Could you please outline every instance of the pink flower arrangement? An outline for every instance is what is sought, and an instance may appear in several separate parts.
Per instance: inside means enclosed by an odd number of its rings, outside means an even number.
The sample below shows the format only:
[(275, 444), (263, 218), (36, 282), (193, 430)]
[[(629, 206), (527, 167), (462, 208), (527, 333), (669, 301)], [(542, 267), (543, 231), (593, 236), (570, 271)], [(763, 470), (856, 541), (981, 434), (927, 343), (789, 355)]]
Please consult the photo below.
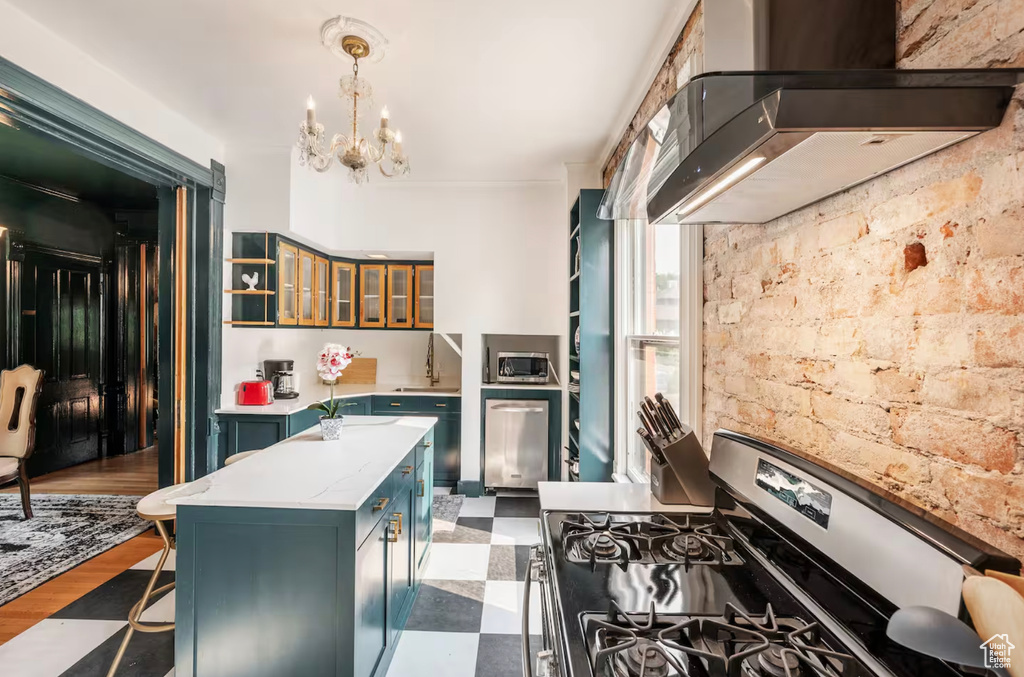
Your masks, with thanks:
[(350, 348), (339, 344), (326, 344), (320, 352), (317, 361), (317, 371), (321, 379), (330, 383), (330, 403), (316, 402), (307, 408), (325, 412), (326, 416), (321, 418), (333, 419), (338, 418), (339, 409), (354, 403), (347, 403), (343, 404), (334, 398), (334, 384), (341, 376), (342, 372), (351, 362), (355, 354)]
[(350, 348), (339, 344), (326, 344), (321, 351), (318, 358), (317, 367), (317, 371), (323, 381), (332, 383), (341, 377), (341, 372), (352, 362), (353, 354)]

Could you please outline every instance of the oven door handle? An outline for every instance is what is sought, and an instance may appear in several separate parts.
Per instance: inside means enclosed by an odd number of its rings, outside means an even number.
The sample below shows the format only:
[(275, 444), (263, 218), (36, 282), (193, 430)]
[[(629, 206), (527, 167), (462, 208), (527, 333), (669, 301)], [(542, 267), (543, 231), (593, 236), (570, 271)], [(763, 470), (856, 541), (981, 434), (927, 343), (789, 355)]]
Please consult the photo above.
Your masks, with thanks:
[(531, 557), (528, 563), (525, 579), (522, 618), (522, 647), (523, 677), (533, 677), (529, 640), (530, 635), (529, 630), (531, 586), (535, 566), (539, 565), (540, 561), (531, 552)]

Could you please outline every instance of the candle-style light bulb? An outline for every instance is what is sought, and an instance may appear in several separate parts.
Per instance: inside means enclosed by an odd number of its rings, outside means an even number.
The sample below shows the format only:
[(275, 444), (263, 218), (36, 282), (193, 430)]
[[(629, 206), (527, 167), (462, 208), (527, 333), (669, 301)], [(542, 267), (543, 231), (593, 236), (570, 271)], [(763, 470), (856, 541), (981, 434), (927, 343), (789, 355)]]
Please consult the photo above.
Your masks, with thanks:
[(388, 127), (389, 119), (390, 115), (388, 107), (386, 105), (381, 109), (380, 126), (381, 129), (385, 129)]
[(315, 126), (315, 103), (313, 97), (310, 95), (307, 99), (307, 114), (306, 119), (308, 128)]
[(400, 130), (397, 130), (395, 134), (394, 143), (395, 151), (400, 153), (402, 149), (402, 134)]

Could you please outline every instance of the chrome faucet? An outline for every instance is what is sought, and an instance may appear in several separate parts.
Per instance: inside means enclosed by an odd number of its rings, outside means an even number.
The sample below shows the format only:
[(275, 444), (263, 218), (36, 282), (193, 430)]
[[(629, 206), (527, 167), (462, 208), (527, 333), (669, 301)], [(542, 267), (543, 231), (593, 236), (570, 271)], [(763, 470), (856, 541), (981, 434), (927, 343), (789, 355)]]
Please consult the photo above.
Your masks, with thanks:
[(440, 380), (440, 370), (436, 368), (434, 352), (434, 336), (431, 332), (428, 338), (426, 366), (426, 374), (429, 381), (429, 385), (432, 387), (438, 384)]

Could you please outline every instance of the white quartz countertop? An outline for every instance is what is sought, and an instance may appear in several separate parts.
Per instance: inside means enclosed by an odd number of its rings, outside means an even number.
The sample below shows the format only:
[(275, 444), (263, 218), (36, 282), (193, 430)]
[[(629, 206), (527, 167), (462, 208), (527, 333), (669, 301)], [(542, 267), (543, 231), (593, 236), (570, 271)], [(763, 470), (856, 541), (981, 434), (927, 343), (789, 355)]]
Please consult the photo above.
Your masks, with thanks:
[(650, 484), (606, 482), (540, 482), (538, 488), (541, 510), (560, 511), (605, 512), (653, 512), (658, 513), (711, 512), (711, 508), (702, 506), (682, 505), (664, 505), (650, 493)]
[(324, 441), (317, 426), (214, 472), (182, 488), (179, 494), (171, 494), (166, 500), (177, 505), (321, 509), (328, 510), (356, 510), (437, 422), (437, 417), (347, 416), (340, 441)]
[[(269, 405), (247, 406), (234, 403), (215, 410), (216, 414), (283, 415), (289, 415), (304, 410), (312, 403), (327, 401), (330, 397), (330, 386), (318, 385), (300, 392), (299, 398), (278, 400)], [(445, 392), (425, 387), (421, 390), (401, 392), (396, 392), (396, 388), (417, 388), (421, 386), (404, 384), (335, 385), (334, 394), (335, 399), (342, 399), (372, 395), (394, 396), (399, 397), (408, 396), (461, 397), (461, 392)]]

